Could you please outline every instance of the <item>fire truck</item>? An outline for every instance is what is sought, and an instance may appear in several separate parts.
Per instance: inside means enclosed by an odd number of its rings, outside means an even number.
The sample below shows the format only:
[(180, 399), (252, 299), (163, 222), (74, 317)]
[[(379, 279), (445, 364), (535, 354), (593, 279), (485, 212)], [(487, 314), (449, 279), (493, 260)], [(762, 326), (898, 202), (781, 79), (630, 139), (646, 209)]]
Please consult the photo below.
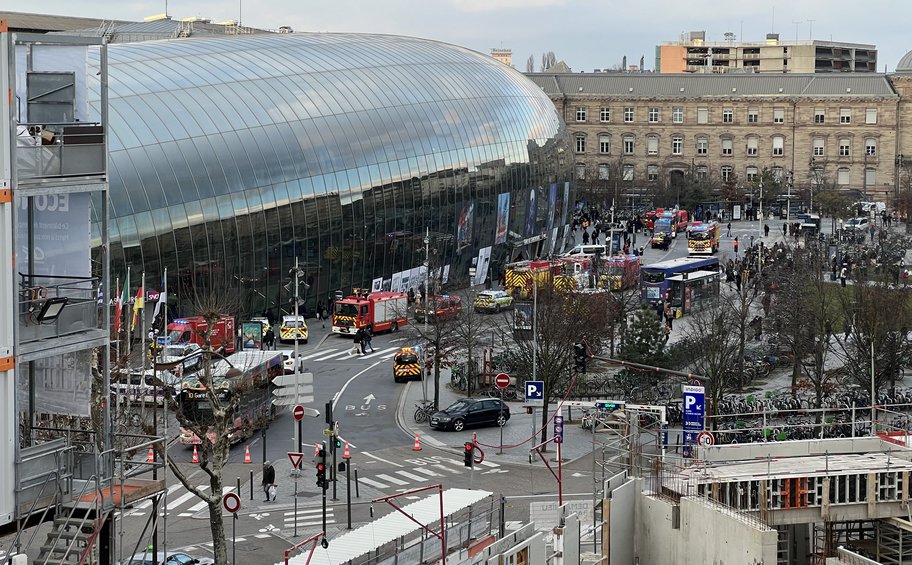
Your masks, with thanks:
[[(172, 345), (194, 343), (206, 348), (205, 334), (208, 324), (203, 316), (193, 316), (175, 320), (167, 326), (167, 334)], [(235, 321), (233, 317), (223, 315), (214, 324), (210, 331), (209, 341), (213, 350), (221, 350), (228, 355), (236, 351), (235, 333)]]
[(401, 326), (407, 325), (407, 312), (408, 298), (405, 293), (393, 292), (371, 292), (359, 289), (354, 289), (354, 294), (335, 302), (332, 318), (332, 332), (343, 335), (354, 335), (358, 329), (371, 325), (373, 332), (398, 331)]
[(625, 290), (639, 286), (640, 270), (640, 257), (635, 255), (626, 255), (622, 253), (618, 253), (607, 260), (607, 263), (605, 271), (610, 285), (610, 290), (615, 291)]
[(551, 284), (554, 278), (563, 273), (563, 267), (561, 261), (521, 261), (507, 264), (504, 279), (504, 286), (506, 291), (516, 299), (531, 299), (533, 292), (533, 279), (540, 288)]
[(688, 251), (690, 255), (701, 254), (705, 254), (710, 255), (718, 251), (719, 247), (720, 233), (720, 227), (718, 223), (714, 221), (704, 222), (695, 221), (690, 228), (690, 235), (688, 239)]

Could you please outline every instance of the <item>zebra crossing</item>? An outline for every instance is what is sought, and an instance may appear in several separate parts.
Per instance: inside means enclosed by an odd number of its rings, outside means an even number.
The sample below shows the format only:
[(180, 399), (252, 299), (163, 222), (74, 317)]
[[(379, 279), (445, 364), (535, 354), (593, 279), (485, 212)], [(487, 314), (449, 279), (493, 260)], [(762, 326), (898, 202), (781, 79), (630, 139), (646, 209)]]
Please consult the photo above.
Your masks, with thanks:
[[(180, 482), (167, 487), (167, 510), (162, 506), (159, 512), (159, 516), (168, 516), (189, 517), (206, 508), (207, 503), (200, 500), (193, 492), (187, 491)], [(123, 513), (123, 517), (144, 516), (152, 511), (153, 499), (146, 499)], [(236, 486), (224, 486), (222, 490), (222, 495), (235, 491)], [(210, 489), (209, 485), (197, 485), (197, 489), (204, 492)], [(180, 490), (184, 490), (175, 498), (171, 497)]]
[[(393, 463), (396, 468), (370, 474), (366, 472), (358, 477), (359, 484), (366, 485), (381, 491), (398, 490), (409, 490), (405, 487), (412, 488), (434, 483), (456, 475), (465, 476), (471, 471), (464, 466), (463, 462), (444, 456), (429, 456), (416, 459), (408, 459), (403, 462), (413, 464), (409, 467)], [(479, 472), (483, 474), (504, 473), (509, 471), (500, 468), (499, 464), (483, 460), (476, 468), (474, 472)], [(378, 459), (366, 451), (364, 455)]]
[(324, 348), (319, 351), (301, 355), (301, 361), (323, 362), (327, 361), (360, 360), (368, 360), (373, 361), (379, 359), (385, 360), (391, 358), (400, 349), (400, 345), (383, 349), (378, 349), (365, 355), (350, 354), (351, 346), (340, 348), (336, 347)]

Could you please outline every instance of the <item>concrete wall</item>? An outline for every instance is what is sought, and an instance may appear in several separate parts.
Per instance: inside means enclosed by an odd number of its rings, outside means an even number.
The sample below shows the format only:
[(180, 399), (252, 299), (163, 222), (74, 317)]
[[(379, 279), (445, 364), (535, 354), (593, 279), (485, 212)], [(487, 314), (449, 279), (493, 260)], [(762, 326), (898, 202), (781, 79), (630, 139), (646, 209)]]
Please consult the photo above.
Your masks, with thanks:
[(625, 484), (611, 489), (610, 497), (605, 506), (609, 531), (607, 552), (610, 564), (633, 564), (634, 551), (635, 509), (641, 483), (629, 479)]
[(763, 459), (769, 456), (774, 458), (829, 454), (830, 455), (889, 451), (896, 456), (907, 460), (912, 459), (912, 450), (884, 441), (877, 437), (862, 437), (858, 438), (838, 438), (818, 440), (760, 443), (725, 445), (719, 445), (706, 448), (697, 448), (696, 458), (701, 460), (727, 462), (741, 460)]

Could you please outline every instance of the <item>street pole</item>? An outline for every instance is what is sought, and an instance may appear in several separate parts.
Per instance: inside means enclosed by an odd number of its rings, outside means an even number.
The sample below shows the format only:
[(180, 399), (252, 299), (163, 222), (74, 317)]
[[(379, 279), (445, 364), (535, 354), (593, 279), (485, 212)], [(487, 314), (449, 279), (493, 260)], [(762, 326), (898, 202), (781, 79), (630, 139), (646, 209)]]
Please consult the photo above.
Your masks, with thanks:
[[(537, 281), (535, 277), (533, 277), (533, 313), (532, 320), (533, 342), (532, 376), (533, 381), (537, 380), (537, 368), (538, 346), (537, 323)], [(533, 411), (533, 437), (535, 428), (534, 419), (534, 408)]]
[(346, 495), (347, 517), (347, 529), (352, 530), (352, 520), (351, 497), (351, 459), (346, 460)]
[(563, 500), (562, 469), (562, 447), (563, 439), (557, 443), (558, 474), (559, 503), (559, 507), (563, 505)]
[[(322, 499), (322, 530), (325, 534), (326, 530), (326, 520), (327, 500), (326, 496), (327, 486), (326, 482), (324, 481), (321, 487)], [(323, 441), (323, 450), (324, 456), (322, 459), (325, 463), (325, 455), (326, 443), (327, 442)]]
[(763, 210), (762, 206), (763, 200), (763, 183), (761, 178), (759, 185), (759, 211), (760, 221), (758, 227), (758, 240), (760, 247), (758, 253), (758, 271), (762, 276), (763, 258), (763, 240), (764, 234), (763, 230), (764, 222)]
[[(428, 296), (430, 292), (429, 269), (430, 264), (429, 259), (429, 245), (430, 241), (429, 234), (429, 227), (426, 227), (426, 235), (424, 239), (426, 253), (424, 262), (425, 270), (425, 291), (423, 296), (424, 304), (424, 314), (423, 333), (426, 339), (428, 334), (428, 319), (429, 315), (428, 306)], [(427, 403), (427, 375), (422, 375), (422, 382), (423, 402), (426, 407)], [(426, 366), (424, 371), (427, 372)]]
[(238, 516), (236, 511), (232, 515), (233, 517), (232, 521), (233, 525), (232, 530), (232, 565), (237, 565), (236, 556), (236, 525)]
[(872, 336), (871, 347), (871, 433), (872, 437), (876, 433), (875, 426), (875, 420), (876, 416), (875, 407), (875, 382), (874, 349), (874, 341)]
[[(299, 385), (300, 371), (299, 332), (299, 325), (301, 321), (299, 318), (299, 281), (300, 275), (299, 264), (299, 260), (296, 254), (294, 268), (294, 314), (295, 318), (294, 343), (294, 363), (295, 393), (295, 405), (300, 405), (300, 383)], [(298, 453), (303, 452), (302, 423), (299, 419), (297, 429), (297, 436), (296, 440)]]
[(295, 473), (294, 476), (294, 534), (293, 532), (294, 537), (297, 537), (298, 515), (298, 495), (297, 491), (298, 487), (298, 477), (299, 473)]

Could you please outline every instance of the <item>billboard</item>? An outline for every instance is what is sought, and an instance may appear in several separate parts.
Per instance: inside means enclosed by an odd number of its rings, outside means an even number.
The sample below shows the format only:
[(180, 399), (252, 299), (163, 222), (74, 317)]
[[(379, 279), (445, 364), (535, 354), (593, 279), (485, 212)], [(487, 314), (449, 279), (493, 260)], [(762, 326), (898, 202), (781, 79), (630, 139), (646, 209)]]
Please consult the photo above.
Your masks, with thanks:
[(471, 245), (473, 233), (474, 211), (474, 201), (470, 201), (465, 204), (461, 210), (457, 219), (456, 245), (459, 249)]
[(528, 192), (528, 196), (526, 212), (525, 225), (523, 235), (527, 238), (535, 235), (536, 231), (537, 198), (536, 191), (536, 187), (531, 187)]
[(510, 192), (498, 194), (496, 219), (495, 245), (507, 242), (509, 221), (510, 201)]

